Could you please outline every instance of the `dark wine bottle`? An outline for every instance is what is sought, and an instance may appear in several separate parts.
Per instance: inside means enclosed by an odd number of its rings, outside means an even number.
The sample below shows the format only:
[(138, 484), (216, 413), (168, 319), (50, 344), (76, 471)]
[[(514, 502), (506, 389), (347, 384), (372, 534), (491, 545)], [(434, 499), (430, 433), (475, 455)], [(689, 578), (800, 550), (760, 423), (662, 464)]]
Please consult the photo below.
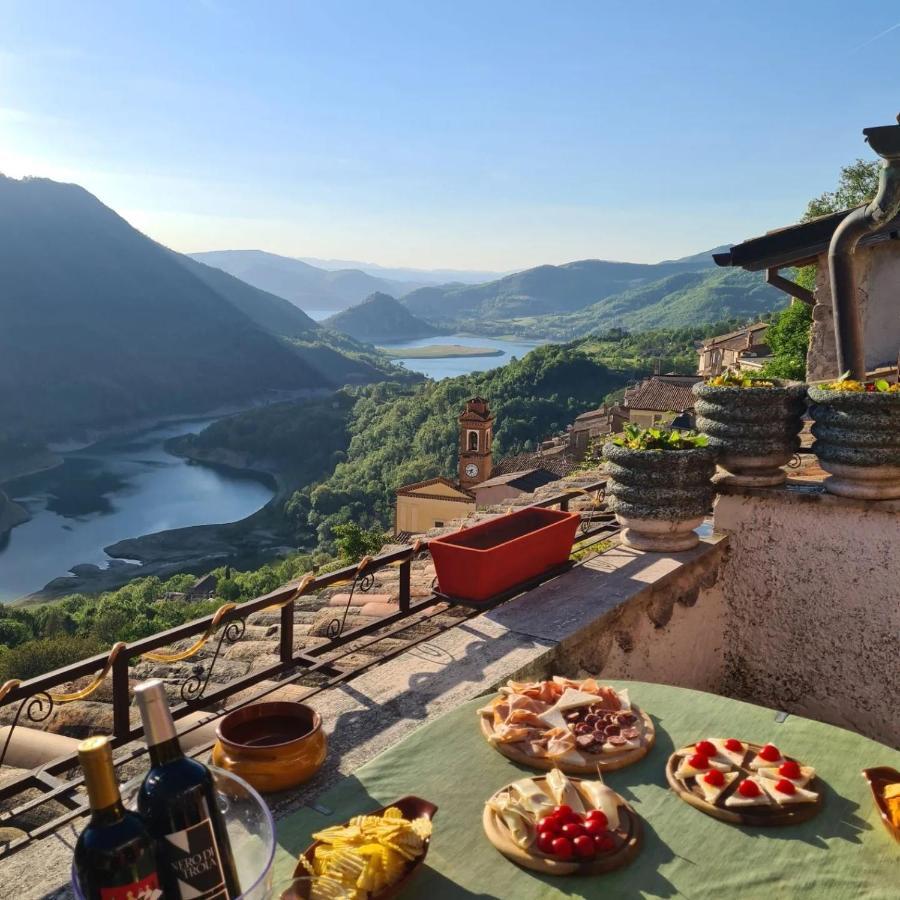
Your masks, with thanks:
[(239, 880), (223, 817), (218, 807), (212, 775), (205, 765), (184, 755), (179, 743), (162, 682), (158, 679), (151, 679), (137, 686), (135, 690), (149, 752), (151, 767), (139, 790), (138, 807), (157, 843), (160, 877), (166, 900), (231, 900), (240, 894)]
[(157, 870), (156, 843), (139, 815), (126, 809), (122, 803), (115, 776), (109, 739), (105, 737), (91, 737), (78, 746), (78, 755), (83, 771), (91, 809), (91, 820), (77, 840), (74, 857), (75, 870), (80, 890), (86, 900), (159, 900), (162, 896)]

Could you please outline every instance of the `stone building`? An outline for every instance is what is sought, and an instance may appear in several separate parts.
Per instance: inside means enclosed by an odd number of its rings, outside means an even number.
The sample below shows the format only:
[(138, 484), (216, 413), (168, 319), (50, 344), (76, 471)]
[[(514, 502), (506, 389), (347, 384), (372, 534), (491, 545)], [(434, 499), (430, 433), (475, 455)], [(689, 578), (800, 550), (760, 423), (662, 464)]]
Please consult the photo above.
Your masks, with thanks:
[(641, 383), (625, 392), (622, 406), (630, 422), (641, 427), (647, 427), (660, 424), (669, 412), (679, 414), (694, 411), (694, 397), (691, 390), (693, 385), (702, 379), (698, 376), (690, 376), (669, 374), (652, 376), (644, 379)]
[(759, 369), (770, 358), (769, 349), (765, 341), (768, 323), (757, 323), (733, 332), (704, 340), (699, 350), (698, 374), (705, 379), (717, 376), (727, 369)]
[(439, 477), (412, 484), (406, 485), (396, 491), (395, 522), (394, 534), (421, 534), (433, 528), (443, 527), (445, 523), (464, 516), (475, 511), (475, 495), (469, 490), (446, 478)]
[(477, 507), (481, 508), (508, 500), (512, 500), (531, 493), (541, 487), (557, 481), (559, 476), (553, 472), (542, 468), (533, 468), (528, 470), (496, 475), (473, 488)]
[[(728, 252), (713, 254), (719, 266), (738, 266), (748, 271), (765, 271), (767, 281), (797, 300), (813, 305), (813, 321), (807, 358), (807, 379), (812, 382), (835, 378), (840, 375), (836, 349), (832, 296), (828, 265), (828, 249), (836, 229), (853, 210), (846, 210), (780, 229), (731, 247)], [(896, 366), (900, 344), (900, 305), (897, 301), (900, 285), (900, 215), (876, 231), (863, 236), (855, 251), (855, 267), (867, 371)], [(816, 288), (811, 292), (783, 277), (779, 270), (816, 264)]]

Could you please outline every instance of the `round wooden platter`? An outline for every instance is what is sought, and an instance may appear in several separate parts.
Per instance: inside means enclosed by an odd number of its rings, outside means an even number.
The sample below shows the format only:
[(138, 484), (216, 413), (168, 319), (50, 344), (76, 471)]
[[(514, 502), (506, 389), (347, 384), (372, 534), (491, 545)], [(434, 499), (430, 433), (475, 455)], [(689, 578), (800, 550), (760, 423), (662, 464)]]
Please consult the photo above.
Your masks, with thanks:
[[(735, 767), (741, 774), (718, 796), (714, 804), (707, 801), (692, 775), (685, 779), (677, 778), (675, 774), (680, 758), (687, 753), (694, 753), (693, 745), (675, 752), (669, 757), (666, 767), (666, 776), (671, 788), (682, 800), (714, 818), (733, 824), (755, 826), (784, 826), (805, 822), (818, 814), (823, 807), (823, 794), (820, 780), (817, 775), (806, 785), (807, 789), (814, 791), (819, 795), (815, 802), (792, 804), (785, 806), (776, 805), (733, 808), (724, 806), (724, 800), (732, 794), (745, 776), (757, 774), (749, 768), (749, 763), (761, 749), (763, 745), (745, 742), (748, 746), (742, 765)], [(801, 762), (786, 755), (783, 759)]]
[(595, 775), (598, 771), (611, 771), (631, 765), (646, 756), (655, 743), (655, 728), (650, 717), (633, 703), (630, 710), (637, 715), (642, 728), (640, 747), (618, 753), (593, 754), (580, 751), (585, 758), (585, 764), (577, 764), (561, 762), (549, 757), (538, 757), (530, 754), (521, 748), (521, 742), (503, 743), (491, 741), (494, 731), (493, 719), (491, 712), (483, 712), (480, 716), (482, 733), (492, 746), (505, 756), (518, 764), (534, 769), (549, 771), (556, 768), (569, 775)]
[[(590, 861), (562, 861), (541, 853), (536, 847), (529, 850), (523, 849), (512, 840), (508, 829), (500, 816), (485, 803), (483, 825), (487, 837), (498, 851), (515, 863), (525, 868), (551, 875), (593, 875), (602, 874), (627, 865), (638, 853), (642, 840), (641, 822), (636, 812), (619, 794), (619, 798), (619, 809), (620, 819), (619, 828), (614, 832), (619, 844), (616, 850), (601, 855)], [(572, 778), (572, 782), (581, 796), (587, 810), (593, 808), (587, 797), (580, 789), (580, 779)], [(534, 780), (550, 797), (550, 793), (545, 785), (547, 776), (537, 776)], [(507, 786), (497, 791), (494, 796), (508, 790)]]

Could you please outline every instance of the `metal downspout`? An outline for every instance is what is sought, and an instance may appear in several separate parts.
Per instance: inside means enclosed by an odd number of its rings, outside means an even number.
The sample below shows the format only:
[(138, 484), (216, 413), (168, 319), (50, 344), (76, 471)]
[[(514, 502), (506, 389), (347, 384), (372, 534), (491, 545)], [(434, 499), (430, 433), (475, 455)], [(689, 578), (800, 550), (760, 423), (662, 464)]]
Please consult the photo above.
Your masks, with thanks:
[(877, 195), (867, 206), (856, 209), (844, 219), (833, 234), (828, 251), (828, 258), (835, 326), (835, 337), (839, 370), (850, 373), (850, 378), (864, 381), (866, 374), (865, 353), (854, 262), (856, 245), (863, 236), (882, 227), (894, 218), (900, 210), (900, 125), (863, 130), (872, 148), (884, 158)]

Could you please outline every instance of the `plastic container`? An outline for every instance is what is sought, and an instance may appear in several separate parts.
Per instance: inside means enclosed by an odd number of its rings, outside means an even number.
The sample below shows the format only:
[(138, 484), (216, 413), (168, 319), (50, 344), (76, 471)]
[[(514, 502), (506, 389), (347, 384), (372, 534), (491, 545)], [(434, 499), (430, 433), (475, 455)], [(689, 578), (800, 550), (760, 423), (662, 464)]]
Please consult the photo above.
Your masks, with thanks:
[[(269, 808), (256, 790), (240, 777), (210, 765), (220, 808), (223, 812), (242, 890), (240, 900), (263, 900), (271, 896), (274, 857), (276, 845), (275, 825)], [(123, 802), (130, 809), (136, 809), (137, 792), (143, 779), (143, 775), (122, 787)], [(73, 893), (77, 900), (86, 900), (80, 890), (73, 865), (71, 876)]]
[(473, 602), (485, 602), (564, 564), (568, 560), (580, 519), (580, 514), (528, 506), (516, 512), (487, 521), (473, 527), (429, 541), (429, 550), (434, 561), (440, 592), (447, 596)]

